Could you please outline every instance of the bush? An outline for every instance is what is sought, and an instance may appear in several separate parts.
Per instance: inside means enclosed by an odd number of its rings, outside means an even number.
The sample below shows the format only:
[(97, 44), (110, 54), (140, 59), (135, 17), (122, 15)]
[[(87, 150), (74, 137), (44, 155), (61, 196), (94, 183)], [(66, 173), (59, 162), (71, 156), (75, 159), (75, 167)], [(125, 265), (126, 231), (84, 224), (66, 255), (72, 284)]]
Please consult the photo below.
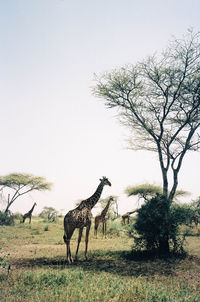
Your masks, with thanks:
[(116, 236), (120, 236), (121, 233), (124, 232), (124, 227), (121, 222), (121, 218), (119, 219), (108, 220), (107, 225), (107, 234)]
[(21, 223), (23, 219), (23, 215), (21, 213), (17, 212), (12, 215), (14, 219), (19, 220), (20, 220)]
[(184, 235), (181, 239), (179, 232), (179, 226), (187, 222), (188, 216), (188, 208), (177, 205), (174, 205), (166, 198), (162, 195), (158, 194), (156, 196), (146, 202), (138, 211), (135, 224), (132, 227), (131, 232), (129, 229), (129, 233), (133, 236), (138, 250), (147, 250), (153, 252), (155, 252), (159, 255), (164, 254), (168, 254), (171, 249), (176, 253), (183, 253)]
[(13, 225), (14, 223), (14, 218), (10, 213), (9, 211), (8, 213), (2, 212), (0, 210), (0, 225)]
[(44, 231), (48, 231), (49, 229), (48, 225), (47, 224), (44, 228)]

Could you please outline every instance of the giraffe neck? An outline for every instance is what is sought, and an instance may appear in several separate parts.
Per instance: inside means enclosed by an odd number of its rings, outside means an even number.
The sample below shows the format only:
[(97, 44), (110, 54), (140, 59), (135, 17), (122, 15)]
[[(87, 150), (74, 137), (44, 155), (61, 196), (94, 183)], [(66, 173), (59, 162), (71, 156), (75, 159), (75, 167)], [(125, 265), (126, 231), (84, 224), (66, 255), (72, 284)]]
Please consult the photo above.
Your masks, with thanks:
[(96, 204), (98, 201), (101, 195), (104, 185), (105, 184), (101, 182), (97, 188), (94, 194), (89, 198), (83, 201), (84, 205), (92, 209)]
[(105, 208), (102, 210), (101, 215), (103, 217), (105, 217), (108, 211), (108, 210), (111, 200), (109, 200)]
[(32, 213), (34, 209), (35, 205), (35, 203), (29, 212), (30, 213)]
[(127, 213), (129, 214), (130, 215), (136, 212), (136, 210), (132, 211)]

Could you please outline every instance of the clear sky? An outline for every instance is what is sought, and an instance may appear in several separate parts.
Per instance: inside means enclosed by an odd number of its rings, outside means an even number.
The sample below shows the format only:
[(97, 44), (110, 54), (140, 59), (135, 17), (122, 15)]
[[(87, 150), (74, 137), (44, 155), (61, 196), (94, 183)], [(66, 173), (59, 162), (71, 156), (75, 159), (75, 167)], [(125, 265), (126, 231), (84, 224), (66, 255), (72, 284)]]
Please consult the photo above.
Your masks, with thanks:
[[(123, 213), (137, 206), (134, 198), (127, 198), (123, 190), (129, 185), (137, 185), (145, 182), (161, 184), (161, 174), (156, 154), (145, 152), (135, 152), (126, 149), (127, 130), (118, 123), (114, 111), (106, 109), (103, 103), (92, 95), (91, 87), (94, 83), (94, 73), (101, 73), (128, 63), (135, 63), (149, 55), (162, 50), (173, 36), (181, 37), (190, 26), (197, 32), (200, 28), (200, 0), (100, 0), (6, 0), (0, 0), (0, 100), (1, 104), (0, 117), (1, 140), (0, 157), (0, 176), (13, 172), (24, 172), (44, 177), (54, 185), (50, 192), (34, 193), (16, 201), (10, 210), (25, 213), (36, 200), (35, 213), (39, 213), (44, 206), (50, 206), (67, 211), (73, 208), (76, 201), (90, 196), (95, 191), (101, 176), (107, 176), (112, 183), (112, 187), (105, 187), (102, 196), (119, 195), (119, 212)], [(190, 200), (200, 195), (200, 153), (191, 153), (185, 158), (179, 180), (179, 189), (183, 189), (191, 192)]]

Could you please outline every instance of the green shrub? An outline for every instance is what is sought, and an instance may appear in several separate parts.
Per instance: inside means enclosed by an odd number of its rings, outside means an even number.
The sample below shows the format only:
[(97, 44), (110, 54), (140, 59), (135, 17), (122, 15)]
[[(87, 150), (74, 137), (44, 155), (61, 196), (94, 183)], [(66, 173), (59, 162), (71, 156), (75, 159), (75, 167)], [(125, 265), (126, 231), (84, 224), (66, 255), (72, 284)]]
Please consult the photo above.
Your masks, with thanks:
[(9, 213), (1, 212), (0, 210), (0, 225), (14, 225), (14, 217), (8, 212)]
[(129, 233), (134, 239), (138, 250), (145, 250), (155, 252), (159, 255), (168, 253), (172, 251), (176, 253), (183, 253), (184, 236), (180, 237), (179, 226), (187, 222), (188, 216), (188, 208), (177, 205), (172, 204), (168, 199), (158, 193), (156, 196), (149, 200), (137, 211), (138, 213), (135, 224), (131, 226), (131, 229), (129, 229)]
[(23, 215), (21, 213), (17, 212), (18, 213), (15, 213), (12, 215), (14, 219), (22, 221), (23, 219)]
[(124, 233), (124, 228), (122, 224), (121, 223), (121, 219), (114, 219), (112, 220), (108, 220), (107, 227), (107, 234), (119, 236), (123, 231)]

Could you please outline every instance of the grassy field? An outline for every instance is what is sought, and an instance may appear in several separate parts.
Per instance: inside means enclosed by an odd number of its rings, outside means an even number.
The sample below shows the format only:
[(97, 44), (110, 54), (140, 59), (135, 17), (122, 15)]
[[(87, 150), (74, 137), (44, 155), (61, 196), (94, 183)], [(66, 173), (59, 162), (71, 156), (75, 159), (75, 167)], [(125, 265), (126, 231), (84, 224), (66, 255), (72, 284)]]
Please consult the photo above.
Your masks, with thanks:
[[(88, 261), (84, 261), (84, 237), (80, 246), (79, 261), (69, 265), (65, 262), (66, 254), (66, 248), (63, 242), (63, 218), (56, 223), (47, 223), (38, 218), (34, 218), (31, 225), (18, 223), (14, 226), (0, 226), (0, 255), (10, 254), (8, 258), (11, 268), (10, 273), (0, 269), (0, 301), (4, 302), (33, 301), (82, 301), (119, 301), (123, 302), (128, 301), (137, 302), (141, 301), (156, 302), (181, 301), (200, 302), (200, 236), (187, 236), (186, 249), (189, 255), (184, 259), (175, 258), (166, 260), (129, 260), (127, 256), (130, 252), (133, 240), (127, 237), (121, 225), (121, 232), (117, 236), (113, 234), (104, 240), (99, 232), (98, 240), (93, 237), (93, 228), (91, 228), (89, 244)], [(71, 242), (73, 255), (76, 247), (77, 233), (75, 233)]]

